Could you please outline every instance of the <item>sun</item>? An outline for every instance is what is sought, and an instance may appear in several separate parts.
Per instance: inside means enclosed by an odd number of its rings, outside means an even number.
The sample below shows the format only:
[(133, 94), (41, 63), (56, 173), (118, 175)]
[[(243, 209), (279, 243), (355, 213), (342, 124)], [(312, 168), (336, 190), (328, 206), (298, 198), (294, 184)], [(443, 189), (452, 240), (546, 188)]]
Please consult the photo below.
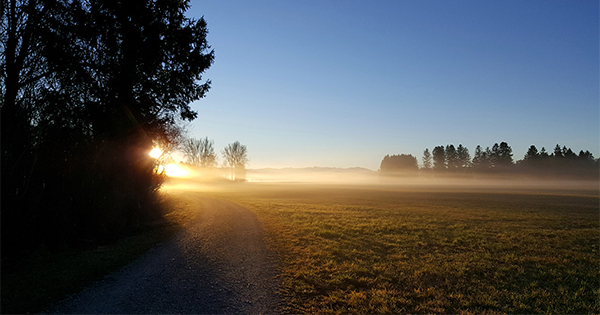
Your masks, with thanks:
[(193, 176), (194, 172), (192, 169), (181, 164), (169, 163), (169, 161), (173, 161), (171, 153), (167, 152), (163, 152), (160, 148), (155, 147), (149, 152), (149, 156), (155, 159), (157, 159), (157, 163), (155, 167), (155, 172), (158, 174), (163, 174), (169, 177), (178, 177), (182, 178), (189, 177)]
[(155, 147), (155, 148), (152, 149), (149, 154), (151, 157), (156, 159), (158, 158), (162, 155), (162, 151), (160, 149)]
[(190, 177), (192, 174), (190, 170), (186, 168), (176, 164), (169, 164), (165, 166), (165, 172), (167, 176), (172, 177)]
[(186, 167), (178, 164), (169, 164), (165, 165), (159, 165), (158, 168), (158, 173), (163, 173), (169, 177), (175, 177), (184, 178), (193, 176), (193, 171)]

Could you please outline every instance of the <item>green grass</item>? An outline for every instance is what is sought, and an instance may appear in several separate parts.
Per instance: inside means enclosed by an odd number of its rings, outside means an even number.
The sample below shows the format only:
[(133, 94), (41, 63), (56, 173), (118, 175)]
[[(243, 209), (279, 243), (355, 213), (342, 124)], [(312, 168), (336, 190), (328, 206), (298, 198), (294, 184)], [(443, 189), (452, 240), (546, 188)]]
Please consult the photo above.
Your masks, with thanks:
[(3, 263), (2, 269), (1, 294), (2, 303), (0, 312), (5, 314), (41, 312), (64, 298), (69, 294), (75, 293), (111, 272), (117, 270), (133, 261), (157, 244), (167, 239), (180, 230), (197, 214), (198, 207), (190, 206), (190, 202), (181, 196), (176, 200), (168, 201), (170, 211), (163, 220), (140, 232), (111, 244), (94, 248), (82, 250), (69, 250), (65, 249), (57, 252), (39, 251), (34, 255), (25, 260), (19, 262), (19, 266), (8, 267)]
[(592, 313), (600, 313), (600, 265), (599, 256), (600, 228), (597, 190), (590, 195), (561, 195), (550, 192), (532, 194), (477, 192), (436, 192), (423, 189), (413, 192), (382, 186), (378, 188), (319, 186), (292, 186), (258, 185), (253, 188), (212, 194), (235, 201), (256, 212), (270, 235), (273, 247), (280, 255), (284, 294), (291, 313)]

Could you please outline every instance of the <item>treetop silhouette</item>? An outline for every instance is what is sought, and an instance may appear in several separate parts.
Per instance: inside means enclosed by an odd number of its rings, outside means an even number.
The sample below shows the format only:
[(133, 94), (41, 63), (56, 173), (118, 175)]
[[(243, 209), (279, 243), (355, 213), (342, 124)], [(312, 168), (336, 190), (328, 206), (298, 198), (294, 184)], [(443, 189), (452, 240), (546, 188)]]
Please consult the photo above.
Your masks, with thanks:
[(168, 145), (181, 140), (180, 121), (196, 119), (197, 114), (190, 106), (191, 102), (203, 98), (211, 86), (210, 79), (201, 83), (202, 75), (214, 62), (214, 53), (207, 41), (208, 28), (204, 19), (190, 19), (183, 14), (189, 7), (189, 1), (158, 1), (140, 0), (124, 1), (90, 0), (79, 1), (11, 0), (3, 3), (0, 42), (2, 46), (2, 103), (1, 107), (2, 135), (2, 226), (3, 254), (17, 249), (68, 240), (93, 240), (110, 238), (123, 233), (153, 215), (151, 209), (155, 203), (154, 194), (162, 182), (154, 170), (156, 161), (147, 154), (155, 144)]

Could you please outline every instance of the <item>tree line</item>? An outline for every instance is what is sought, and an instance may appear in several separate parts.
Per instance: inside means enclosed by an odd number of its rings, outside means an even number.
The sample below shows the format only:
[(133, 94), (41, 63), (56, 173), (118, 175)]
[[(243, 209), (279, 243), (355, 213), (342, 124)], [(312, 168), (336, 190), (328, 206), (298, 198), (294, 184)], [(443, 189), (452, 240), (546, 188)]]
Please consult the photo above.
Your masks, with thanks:
[[(190, 138), (185, 141), (182, 146), (182, 150), (185, 156), (185, 163), (195, 166), (207, 169), (218, 167), (218, 159), (214, 149), (214, 142), (207, 137), (199, 139)], [(247, 147), (236, 140), (235, 142), (228, 144), (221, 152), (223, 159), (223, 166), (231, 169), (230, 176), (231, 180), (241, 181), (245, 180), (246, 169), (245, 168), (249, 160), (247, 152)]]
[(211, 85), (210, 80), (202, 81), (202, 75), (214, 62), (214, 52), (207, 42), (208, 29), (205, 20), (185, 17), (190, 1), (26, 0), (2, 1), (0, 41), (0, 73), (1, 104), (2, 258), (18, 256), (40, 247), (87, 246), (112, 240), (141, 228), (161, 215), (157, 194), (163, 178), (156, 170), (156, 160), (148, 155), (154, 146), (165, 148), (177, 146), (182, 138), (181, 122), (194, 120), (198, 116), (189, 104), (204, 97)]
[(431, 152), (428, 147), (423, 151), (421, 168), (419, 168), (416, 157), (409, 154), (391, 155), (386, 155), (381, 162), (380, 170), (381, 174), (405, 173), (415, 172), (419, 170), (423, 172), (444, 173), (525, 173), (537, 175), (548, 175), (588, 177), (598, 177), (599, 163), (588, 150), (582, 150), (577, 154), (570, 148), (557, 144), (552, 152), (548, 153), (543, 146), (539, 152), (535, 145), (530, 146), (522, 160), (514, 161), (512, 147), (506, 142), (501, 142), (500, 144), (496, 143), (491, 147), (483, 149), (481, 145), (477, 145), (472, 158), (468, 148), (460, 144), (456, 147), (452, 144), (435, 146)]

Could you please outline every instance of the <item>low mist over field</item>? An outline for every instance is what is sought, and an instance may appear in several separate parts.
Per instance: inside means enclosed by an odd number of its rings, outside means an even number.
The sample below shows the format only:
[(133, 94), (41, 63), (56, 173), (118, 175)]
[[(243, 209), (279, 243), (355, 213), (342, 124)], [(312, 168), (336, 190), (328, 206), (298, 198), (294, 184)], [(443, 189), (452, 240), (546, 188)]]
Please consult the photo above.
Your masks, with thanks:
[(331, 168), (325, 167), (268, 169), (246, 169), (246, 181), (233, 183), (227, 180), (229, 170), (223, 169), (204, 170), (200, 168), (185, 167), (185, 176), (175, 176), (168, 179), (162, 188), (169, 190), (175, 189), (200, 190), (258, 189), (265, 186), (283, 189), (287, 187), (308, 186), (352, 186), (369, 187), (373, 189), (451, 191), (524, 192), (535, 192), (598, 195), (600, 187), (598, 180), (586, 179), (531, 178), (531, 176), (507, 175), (458, 174), (452, 175), (420, 175), (416, 174), (404, 176), (385, 176), (376, 171), (369, 170), (364, 168)]
[(350, 184), (365, 183), (375, 183), (377, 178), (378, 173), (374, 171), (364, 168), (338, 168), (316, 167), (310, 168), (288, 168), (276, 169), (272, 168), (260, 169), (251, 169), (247, 171), (247, 180), (250, 182), (286, 182), (309, 183), (346, 183)]

